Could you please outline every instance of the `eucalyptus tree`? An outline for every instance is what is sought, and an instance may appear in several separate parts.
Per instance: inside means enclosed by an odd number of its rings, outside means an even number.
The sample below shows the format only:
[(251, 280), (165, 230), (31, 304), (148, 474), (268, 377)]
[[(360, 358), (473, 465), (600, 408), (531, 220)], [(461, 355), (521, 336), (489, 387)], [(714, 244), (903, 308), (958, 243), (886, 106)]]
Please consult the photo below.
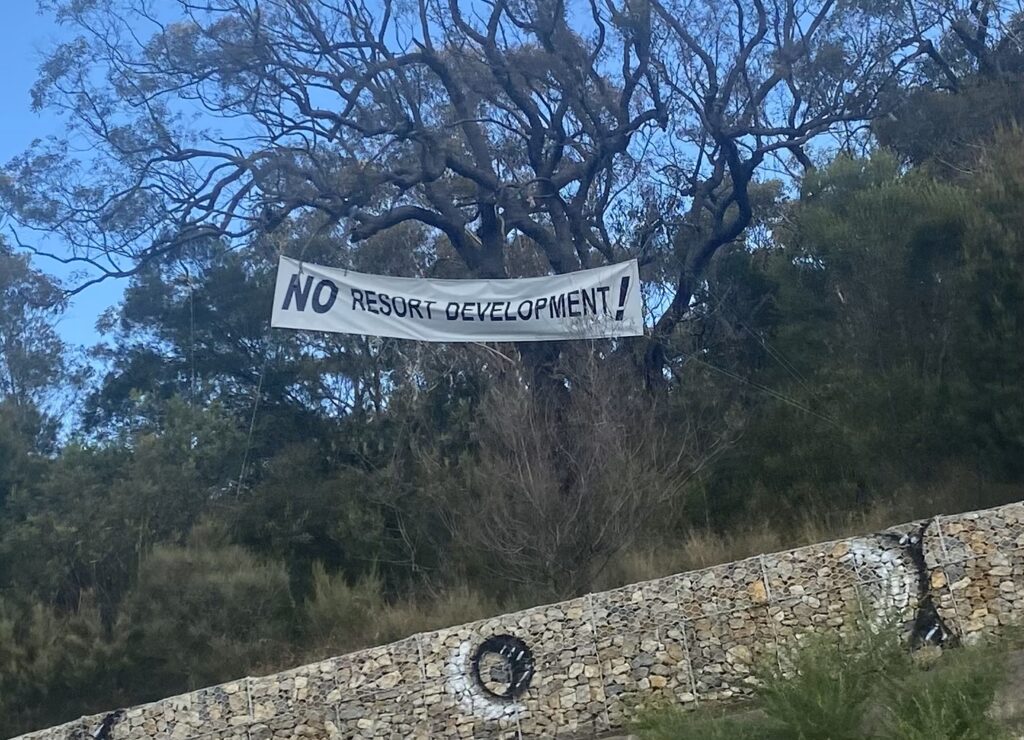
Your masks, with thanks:
[(35, 108), (65, 115), (68, 135), (41, 142), (6, 166), (0, 190), (16, 234), (32, 247), (32, 231), (58, 234), (67, 248), (54, 256), (90, 271), (89, 281), (137, 273), (147, 263), (210, 235), (243, 243), (299, 217), (356, 242), (409, 223), (435, 234), (429, 249), (451, 250), (469, 275), (504, 278), (527, 272), (564, 272), (638, 255), (673, 297), (652, 307), (657, 318), (646, 355), (649, 377), (657, 377), (666, 360), (665, 345), (690, 308), (711, 258), (724, 246), (740, 239), (753, 218), (749, 189), (776, 157), (810, 165), (808, 147), (817, 137), (868, 121), (882, 111), (881, 101), (928, 52), (926, 38), (903, 34), (887, 6), (835, 0), (606, 0), (568, 4), (563, 0), (421, 0), (370, 4), (359, 0), (177, 0), (160, 5), (144, 0), (47, 0), (43, 4), (67, 29), (69, 38), (49, 52), (32, 95)]

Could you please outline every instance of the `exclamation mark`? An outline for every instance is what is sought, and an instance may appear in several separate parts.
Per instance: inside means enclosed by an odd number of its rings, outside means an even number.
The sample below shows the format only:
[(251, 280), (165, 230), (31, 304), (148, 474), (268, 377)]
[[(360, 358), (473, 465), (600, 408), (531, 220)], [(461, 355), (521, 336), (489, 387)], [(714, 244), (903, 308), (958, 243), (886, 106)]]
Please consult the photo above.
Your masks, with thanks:
[(630, 276), (626, 276), (621, 279), (618, 306), (615, 316), (615, 320), (619, 321), (623, 320), (625, 311), (625, 306), (630, 280)]

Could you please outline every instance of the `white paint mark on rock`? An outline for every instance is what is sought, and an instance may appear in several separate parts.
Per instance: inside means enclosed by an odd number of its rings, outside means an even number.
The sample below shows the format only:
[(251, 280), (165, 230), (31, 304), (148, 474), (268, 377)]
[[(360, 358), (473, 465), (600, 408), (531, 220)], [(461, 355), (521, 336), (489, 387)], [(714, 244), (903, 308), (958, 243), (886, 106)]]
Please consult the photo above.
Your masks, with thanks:
[(445, 667), (446, 678), (445, 685), (448, 692), (454, 696), (464, 713), (486, 720), (497, 720), (503, 717), (514, 717), (523, 706), (516, 701), (502, 700), (490, 695), (472, 677), (472, 658), (473, 646), (469, 640), (463, 642), (453, 650)]
[(918, 575), (916, 569), (908, 564), (900, 551), (886, 548), (876, 541), (855, 538), (849, 542), (849, 548), (862, 579), (867, 579), (868, 583), (862, 585), (861, 592), (875, 603), (864, 604), (872, 627), (881, 627), (894, 614), (904, 614), (918, 588)]

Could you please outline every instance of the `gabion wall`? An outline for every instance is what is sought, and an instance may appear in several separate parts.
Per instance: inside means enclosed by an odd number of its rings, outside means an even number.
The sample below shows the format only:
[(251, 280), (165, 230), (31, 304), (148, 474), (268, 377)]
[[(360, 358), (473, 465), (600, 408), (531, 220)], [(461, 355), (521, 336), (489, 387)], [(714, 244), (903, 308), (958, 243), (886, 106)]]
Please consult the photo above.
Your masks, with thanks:
[(673, 576), (430, 633), (269, 676), (247, 678), (143, 706), (81, 718), (75, 722), (23, 736), (35, 740), (133, 740), (146, 738), (249, 740), (280, 738), (543, 738), (571, 735), (585, 736), (625, 726), (638, 706), (661, 699), (688, 704), (733, 697), (750, 691), (751, 667), (759, 661), (781, 661), (802, 634), (843, 631), (866, 619), (889, 625), (893, 614), (902, 615), (908, 636), (918, 642), (969, 641), (1024, 621), (1024, 502), (993, 509), (909, 524), (882, 533), (797, 549)]

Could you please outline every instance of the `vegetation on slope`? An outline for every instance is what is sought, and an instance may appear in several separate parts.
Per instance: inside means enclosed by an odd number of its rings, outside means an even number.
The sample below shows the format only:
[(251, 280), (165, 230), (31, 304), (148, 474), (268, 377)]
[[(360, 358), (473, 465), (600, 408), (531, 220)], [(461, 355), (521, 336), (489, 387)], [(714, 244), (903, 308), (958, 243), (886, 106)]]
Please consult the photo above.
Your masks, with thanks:
[(913, 656), (895, 637), (897, 630), (877, 634), (866, 628), (840, 642), (834, 637), (815, 637), (785, 656), (784, 671), (779, 664), (761, 666), (755, 673), (756, 686), (753, 698), (742, 705), (685, 711), (671, 705), (643, 710), (635, 725), (641, 740), (680, 740), (684, 738), (782, 740), (863, 740), (876, 737), (894, 740), (995, 740), (1013, 737), (1011, 725), (1024, 719), (1000, 716), (992, 710), (999, 695), (1018, 690), (1008, 683), (1006, 652), (1013, 641), (953, 649), (934, 654), (928, 651)]
[[(760, 3), (593, 3), (600, 34), (558, 3), (526, 2), (537, 22), (524, 24), (508, 2), (493, 3), (503, 33), (487, 36), (442, 7), (424, 32), (446, 34), (394, 66), (302, 46), (355, 31), (382, 58), (381, 39), (417, 35), (368, 32), (373, 23), (411, 22), (404, 12), (376, 16), (362, 3), (319, 4), (315, 14), (298, 0), (226, 1), (156, 29), (137, 14), (148, 2), (45, 2), (76, 39), (50, 50), (33, 101), (90, 146), (44, 142), (0, 171), (0, 208), (21, 234), (53, 231), (87, 267), (126, 273), (125, 297), (100, 320), (98, 347), (68, 347), (55, 330), (67, 306), (60, 285), (9, 243), (0, 245), (0, 735), (4, 736), (534, 603), (935, 514), (994, 505), (1024, 497), (1024, 135), (1017, 129), (1023, 64), (1018, 19), (998, 2), (907, 16), (908, 4), (820, 3), (772, 19)], [(436, 345), (268, 329), (276, 259), (281, 252), (311, 261), (396, 276), (522, 277), (637, 256), (655, 330), (634, 341), (524, 345)], [(382, 97), (318, 114), (300, 105), (361, 78)], [(200, 101), (206, 117), (255, 131), (244, 156), (183, 112)], [(704, 57), (694, 49), (710, 23), (755, 45), (747, 55), (726, 42)], [(197, 140), (218, 147), (230, 182), (212, 194)], [(329, 68), (339, 86), (313, 85), (302, 62), (307, 51)], [(792, 35), (817, 12), (823, 37), (797, 42)], [(562, 116), (513, 113), (538, 98)], [(330, 35), (311, 37), (318, 13), (334, 13)], [(225, 212), (235, 181), (251, 189)], [(124, 17), (155, 34), (119, 32)], [(475, 105), (490, 117), (461, 115), (458, 105)]]

